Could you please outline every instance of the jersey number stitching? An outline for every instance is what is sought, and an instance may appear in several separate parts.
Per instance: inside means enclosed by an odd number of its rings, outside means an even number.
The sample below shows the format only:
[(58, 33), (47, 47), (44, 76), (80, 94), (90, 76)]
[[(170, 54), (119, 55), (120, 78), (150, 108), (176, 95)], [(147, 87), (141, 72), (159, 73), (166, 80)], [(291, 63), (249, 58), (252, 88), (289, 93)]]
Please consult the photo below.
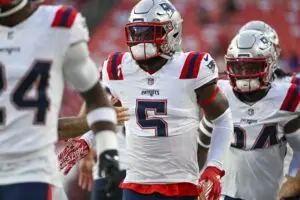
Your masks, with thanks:
[(166, 116), (167, 114), (167, 100), (142, 100), (138, 99), (136, 102), (136, 110), (137, 124), (143, 129), (154, 129), (155, 131), (155, 136), (161, 136), (163, 137), (168, 136), (168, 126), (167, 122), (160, 117), (153, 117), (149, 118), (148, 115), (148, 111), (154, 111), (154, 114), (157, 115), (162, 116)]
[[(49, 107), (50, 100), (48, 99), (46, 91), (48, 87), (49, 75), (50, 70), (52, 62), (46, 61), (36, 60), (30, 69), (23, 79), (20, 80), (13, 91), (11, 95), (10, 101), (16, 108), (21, 110), (28, 109), (35, 109), (35, 113), (33, 121), (33, 124), (45, 124), (47, 111)], [(0, 94), (5, 91), (6, 87), (5, 69), (3, 65), (0, 65)], [(6, 116), (5, 111), (4, 107), (0, 109), (0, 125), (5, 125), (5, 120)], [(36, 91), (36, 98), (29, 98), (27, 95), (33, 87)]]
[[(277, 124), (266, 124), (268, 125), (264, 125), (256, 139), (256, 140), (253, 145), (250, 149), (252, 150), (257, 149), (268, 147), (279, 143), (279, 139), (277, 137), (278, 130), (277, 129)], [(235, 126), (234, 129), (235, 142), (231, 144), (231, 147), (242, 149), (246, 150), (247, 146), (246, 145), (246, 130), (239, 126)]]

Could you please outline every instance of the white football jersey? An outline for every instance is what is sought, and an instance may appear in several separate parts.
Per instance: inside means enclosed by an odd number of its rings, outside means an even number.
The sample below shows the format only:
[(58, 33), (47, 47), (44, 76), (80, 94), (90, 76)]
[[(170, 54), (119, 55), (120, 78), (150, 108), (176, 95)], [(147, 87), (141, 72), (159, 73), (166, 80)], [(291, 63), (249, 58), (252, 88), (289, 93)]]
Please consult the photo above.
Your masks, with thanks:
[(186, 53), (178, 52), (160, 70), (152, 74), (146, 72), (140, 68), (132, 58), (130, 53), (117, 53), (111, 54), (105, 63), (102, 71), (103, 81), (110, 89), (112, 94), (118, 97), (124, 107), (128, 107), (130, 116), (129, 121), (125, 122), (126, 131), (127, 169), (127, 173), (125, 183), (175, 183), (186, 182), (196, 184), (199, 177), (199, 171), (197, 161), (197, 142), (199, 118), (199, 108), (195, 91), (194, 90), (217, 78), (218, 71), (214, 61), (209, 54), (192, 52)]
[[(285, 157), (284, 164), (284, 174), (287, 174), (291, 176), (296, 176), (297, 172), (300, 167), (300, 152), (293, 152), (292, 148), (287, 144), (287, 153)], [(287, 76), (282, 79), (278, 79), (274, 81), (282, 82), (286, 82), (291, 83), (298, 85), (300, 85), (300, 74), (298, 74), (294, 76)]]
[[(0, 69), (0, 184), (5, 184), (31, 181), (58, 184), (60, 178), (56, 175), (57, 171), (57, 160), (54, 149), (54, 144), (57, 139), (57, 121), (61, 103), (64, 85), (64, 75), (63, 71), (64, 57), (70, 45), (83, 41), (88, 41), (88, 32), (84, 24), (84, 20), (80, 14), (74, 9), (70, 7), (60, 6), (40, 6), (31, 16), (21, 23), (11, 28), (9, 27), (0, 26), (0, 58), (1, 62)], [(15, 176), (10, 176), (12, 172)]]
[(257, 102), (251, 105), (245, 103), (239, 100), (235, 95), (228, 80), (219, 80), (218, 84), (221, 90), (227, 98), (233, 115), (234, 129), (234, 136), (229, 153), (225, 158), (225, 162), (226, 174), (223, 179), (223, 183), (222, 194), (235, 198), (251, 200), (275, 200), (277, 195), (277, 191), (283, 175), (283, 163), (286, 152), (286, 145), (283, 128), (286, 123), (300, 115), (299, 96), (299, 89), (294, 84), (279, 82), (272, 83), (271, 88), (266, 96)]

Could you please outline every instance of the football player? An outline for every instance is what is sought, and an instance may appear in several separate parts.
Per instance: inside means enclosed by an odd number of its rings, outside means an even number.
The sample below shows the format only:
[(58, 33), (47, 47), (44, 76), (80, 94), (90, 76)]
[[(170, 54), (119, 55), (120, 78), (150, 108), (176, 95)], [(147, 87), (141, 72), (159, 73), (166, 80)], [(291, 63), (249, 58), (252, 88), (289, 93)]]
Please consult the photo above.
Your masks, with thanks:
[[(119, 98), (123, 106), (129, 107), (129, 120), (125, 122), (126, 132), (126, 148), (128, 159), (128, 164), (125, 181), (120, 185), (123, 190), (123, 198), (127, 200), (160, 199), (184, 200), (195, 199), (199, 194), (198, 189), (199, 169), (197, 163), (197, 128), (199, 120), (199, 107), (201, 106), (216, 128), (213, 134), (212, 147), (208, 160), (208, 164), (200, 178), (200, 190), (211, 199), (218, 199), (221, 187), (220, 179), (224, 174), (221, 158), (229, 147), (229, 141), (233, 130), (230, 111), (226, 100), (219, 92), (216, 82), (218, 71), (215, 62), (208, 53), (188, 52), (176, 52), (181, 47), (182, 18), (174, 6), (167, 0), (141, 0), (133, 8), (129, 18), (129, 22), (125, 28), (127, 42), (130, 52), (112, 52), (104, 64), (102, 73), (104, 82), (109, 88), (113, 95)], [(203, 185), (207, 185), (207, 181), (210, 187), (203, 191)]]
[(62, 6), (43, 6), (33, 7), (28, 0), (1, 0), (0, 5), (0, 58), (1, 62), (0, 69), (0, 173), (0, 195), (2, 200), (19, 200), (23, 199), (38, 200), (52, 199), (52, 187), (60, 185), (57, 166), (57, 160), (54, 149), (54, 145), (57, 139), (57, 122), (64, 85), (64, 81), (68, 81), (83, 97), (87, 103), (88, 110), (87, 119), (89, 125), (95, 134), (98, 160), (102, 161), (97, 165), (99, 173), (109, 174), (118, 171), (117, 150), (117, 144), (115, 131), (116, 115), (115, 110), (110, 106), (105, 93), (98, 81), (99, 77), (94, 62), (90, 59), (87, 45), (88, 33), (83, 17), (74, 8)]
[[(268, 36), (258, 31), (248, 30), (239, 33), (232, 41), (228, 49), (226, 57), (227, 71), (229, 80), (219, 80), (218, 85), (229, 101), (229, 105), (233, 113), (234, 131), (234, 139), (231, 143), (230, 152), (226, 157), (225, 168), (228, 172), (224, 178), (222, 193), (225, 199), (243, 199), (248, 200), (252, 199), (261, 200), (268, 199), (272, 200), (277, 198), (277, 193), (283, 173), (283, 161), (286, 151), (286, 140), (295, 151), (300, 150), (300, 105), (299, 107), (300, 95), (299, 86), (290, 83), (278, 82), (272, 82), (272, 75), (276, 67), (277, 60), (276, 51), (273, 43), (268, 40)], [(200, 144), (209, 145), (209, 136), (214, 127), (206, 117), (200, 123), (201, 136), (200, 137)]]
[[(127, 167), (125, 181), (120, 185), (123, 189), (123, 200), (141, 200), (145, 199), (158, 200), (168, 199), (173, 200), (194, 200), (199, 195), (199, 191), (209, 199), (218, 199), (220, 194), (221, 186), (220, 178), (225, 174), (221, 158), (229, 147), (233, 131), (231, 114), (227, 101), (221, 93), (216, 85), (218, 70), (214, 60), (208, 53), (188, 52), (175, 52), (181, 49), (182, 19), (175, 7), (167, 0), (141, 0), (133, 7), (128, 23), (125, 28), (127, 42), (130, 52), (112, 52), (104, 64), (102, 73), (104, 82), (109, 88), (113, 96), (118, 97), (122, 105), (129, 108), (129, 120), (125, 122), (126, 132)], [(212, 139), (212, 146), (207, 165), (199, 181), (199, 170), (197, 162), (197, 140), (198, 136), (197, 129), (199, 121), (199, 109), (200, 105), (215, 127)]]
[[(247, 23), (243, 26), (240, 28), (239, 32), (241, 32), (247, 30), (255, 30), (263, 32), (273, 44), (274, 44), (277, 56), (280, 57), (281, 50), (278, 35), (275, 29), (274, 29), (269, 25), (262, 21), (254, 20)], [(300, 165), (300, 159), (299, 161), (300, 152), (292, 152), (292, 151), (288, 144), (287, 154), (285, 159), (287, 163), (291, 161), (288, 174), (289, 174), (288, 179), (288, 181), (292, 180), (296, 180), (293, 178), (289, 176), (296, 176), (296, 171), (299, 169)], [(294, 75), (292, 76), (284, 72), (278, 63), (277, 67), (274, 72), (274, 81), (278, 81), (291, 82), (291, 83), (299, 85), (300, 83), (300, 79), (299, 75)], [(283, 187), (287, 187), (293, 184), (285, 184)], [(287, 189), (283, 188), (283, 191)]]

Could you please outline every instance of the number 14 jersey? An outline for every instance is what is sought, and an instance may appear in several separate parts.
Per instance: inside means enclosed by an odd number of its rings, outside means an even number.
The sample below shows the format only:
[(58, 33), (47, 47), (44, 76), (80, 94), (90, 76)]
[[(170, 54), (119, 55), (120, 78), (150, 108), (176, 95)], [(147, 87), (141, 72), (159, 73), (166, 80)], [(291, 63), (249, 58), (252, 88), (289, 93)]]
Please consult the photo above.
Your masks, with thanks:
[(126, 148), (128, 156), (128, 168), (125, 183), (176, 183), (185, 182), (196, 184), (199, 177), (199, 173), (197, 161), (197, 144), (199, 117), (199, 108), (195, 91), (196, 89), (218, 77), (218, 71), (214, 61), (209, 54), (205, 53), (190, 52), (188, 53), (178, 52), (158, 71), (152, 74), (144, 71), (138, 66), (129, 53), (117, 53), (111, 54), (105, 63), (102, 71), (103, 81), (110, 89), (112, 94), (120, 99), (122, 105), (129, 108), (130, 119), (125, 123), (126, 131)]

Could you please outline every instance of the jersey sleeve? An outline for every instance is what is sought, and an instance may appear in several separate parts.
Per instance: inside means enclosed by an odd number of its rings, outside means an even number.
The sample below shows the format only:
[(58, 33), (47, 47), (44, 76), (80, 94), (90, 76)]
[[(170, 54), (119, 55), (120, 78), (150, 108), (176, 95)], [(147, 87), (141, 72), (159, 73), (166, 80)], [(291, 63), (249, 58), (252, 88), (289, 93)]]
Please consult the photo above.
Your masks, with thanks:
[(204, 53), (194, 52), (189, 52), (187, 53), (186, 54), (185, 61), (180, 73), (180, 79), (191, 79), (195, 80), (192, 89), (196, 89), (199, 88), (213, 80), (218, 78), (218, 69), (216, 63), (212, 57), (208, 53), (202, 52)]
[(69, 31), (70, 31), (69, 44), (70, 45), (81, 42), (81, 41), (86, 42), (89, 40), (89, 32), (86, 23), (85, 18), (78, 11), (78, 10), (70, 6), (61, 5), (63, 6), (58, 6), (55, 12), (53, 21), (52, 22), (51, 27), (56, 28), (65, 29)]
[(202, 57), (199, 64), (200, 66), (199, 70), (195, 83), (194, 89), (195, 89), (199, 88), (213, 80), (218, 78), (218, 68), (215, 61), (211, 56), (209, 53), (202, 53)]
[(101, 82), (103, 86), (109, 95), (110, 94), (112, 96), (118, 97), (118, 95), (114, 91), (111, 83), (109, 78), (107, 66), (108, 64), (108, 60), (105, 60), (102, 68), (101, 75), (102, 79)]
[(296, 85), (300, 86), (300, 76), (293, 76), (291, 79), (291, 83)]
[(72, 45), (81, 42), (88, 42), (89, 40), (89, 32), (87, 27), (86, 20), (81, 14), (82, 13), (77, 13), (74, 23), (71, 28), (70, 39), (70, 40), (69, 44)]
[(284, 99), (281, 105), (280, 110), (282, 111), (286, 111), (291, 112), (300, 113), (300, 104), (299, 106), (300, 98), (300, 86), (295, 84), (289, 84), (289, 86)]

